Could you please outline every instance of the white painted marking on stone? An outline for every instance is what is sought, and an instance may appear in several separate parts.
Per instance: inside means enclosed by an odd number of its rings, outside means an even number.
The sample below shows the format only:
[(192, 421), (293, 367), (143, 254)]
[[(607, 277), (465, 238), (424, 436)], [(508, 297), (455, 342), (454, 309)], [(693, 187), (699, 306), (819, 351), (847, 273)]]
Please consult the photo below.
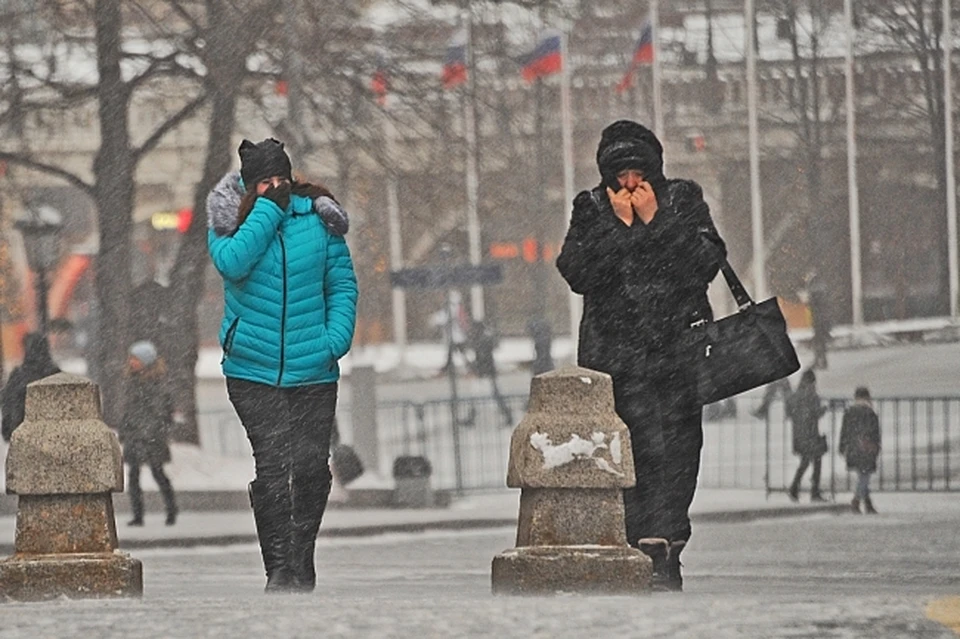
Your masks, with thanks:
[(583, 383), (588, 385), (592, 384), (592, 379), (588, 377), (580, 377), (580, 379)]

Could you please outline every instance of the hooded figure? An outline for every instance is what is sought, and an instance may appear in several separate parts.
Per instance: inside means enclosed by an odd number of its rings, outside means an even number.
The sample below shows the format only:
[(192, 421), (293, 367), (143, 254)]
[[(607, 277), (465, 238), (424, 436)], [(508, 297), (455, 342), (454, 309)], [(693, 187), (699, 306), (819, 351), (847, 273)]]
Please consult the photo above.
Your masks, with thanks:
[(712, 316), (706, 292), (726, 251), (698, 185), (690, 180), (667, 179), (663, 173), (663, 147), (652, 131), (636, 122), (621, 120), (603, 130), (596, 156), (602, 184), (575, 197), (571, 222), (556, 266), (573, 291), (583, 296), (584, 309), (579, 332), (578, 364), (613, 376), (616, 411), (630, 429), (638, 485), (624, 493), (628, 542), (653, 557), (655, 587), (682, 589), (679, 556), (691, 532), (688, 512), (696, 487), (702, 441), (702, 410), (697, 397), (697, 378), (686, 334), (692, 322)]
[(23, 363), (12, 371), (2, 393), (2, 436), (5, 441), (9, 441), (15, 429), (23, 422), (25, 415), (25, 404), (27, 384), (60, 372), (59, 368), (53, 361), (46, 336), (39, 333), (28, 333), (23, 337), (24, 358)]
[(808, 467), (812, 464), (810, 499), (812, 503), (824, 501), (820, 489), (820, 484), (822, 456), (827, 452), (826, 438), (820, 434), (818, 424), (820, 419), (827, 411), (827, 407), (823, 405), (816, 387), (816, 377), (813, 369), (807, 369), (803, 374), (796, 390), (790, 395), (785, 404), (787, 415), (791, 418), (793, 434), (792, 441), (794, 454), (800, 457), (800, 463), (788, 492), (792, 501), (798, 501), (801, 480)]
[(152, 342), (143, 340), (135, 343), (128, 349), (128, 380), (125, 407), (118, 434), (123, 447), (124, 462), (128, 465), (127, 490), (130, 496), (133, 518), (127, 525), (142, 526), (144, 522), (144, 510), (140, 478), (141, 467), (145, 465), (149, 468), (164, 500), (167, 516), (166, 525), (175, 525), (178, 511), (172, 486), (162, 466), (171, 460), (169, 441), (173, 416), (172, 400), (166, 389), (168, 387), (166, 365)]
[(848, 470), (857, 472), (858, 480), (855, 495), (851, 503), (854, 512), (859, 513), (861, 501), (867, 514), (876, 514), (877, 512), (872, 502), (869, 489), (870, 475), (877, 471), (877, 464), (882, 442), (878, 415), (874, 410), (870, 393), (866, 387), (858, 387), (854, 394), (854, 404), (846, 409), (843, 416), (839, 445), (839, 452), (845, 456)]
[(314, 561), (315, 540), (327, 504), (332, 478), (328, 463), (340, 372), (338, 362), (349, 350), (354, 333), (358, 290), (350, 253), (343, 236), (347, 231), (347, 216), (328, 190), (317, 185), (292, 180), (291, 164), (280, 141), (268, 139), (256, 144), (245, 139), (238, 149), (241, 171), (226, 175), (208, 196), (208, 247), (214, 265), (223, 278), (225, 305), (219, 338), (223, 353), (222, 367), (230, 399), (246, 431), (254, 453), (256, 476), (249, 489), (269, 591), (313, 591), (316, 580)]

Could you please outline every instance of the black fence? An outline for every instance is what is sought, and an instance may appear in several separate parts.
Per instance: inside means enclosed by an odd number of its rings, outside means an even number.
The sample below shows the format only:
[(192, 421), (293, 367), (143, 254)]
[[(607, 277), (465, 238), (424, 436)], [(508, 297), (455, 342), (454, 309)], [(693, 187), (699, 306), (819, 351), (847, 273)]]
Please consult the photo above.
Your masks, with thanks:
[[(391, 402), (378, 406), (380, 475), (389, 478), (394, 458), (403, 455), (424, 455), (433, 465), (432, 485), (437, 489), (470, 490), (502, 488), (505, 484), (512, 430), (526, 412), (527, 396), (511, 396), (504, 398), (513, 420), (505, 419), (502, 407), (491, 397), (462, 398), (458, 405), (456, 428), (449, 400)], [(765, 419), (753, 415), (760, 403), (760, 397), (742, 397), (705, 407), (700, 487), (762, 489), (772, 492), (787, 491), (799, 461), (792, 453), (791, 422), (785, 418), (782, 401), (772, 403)], [(960, 486), (960, 462), (952, 451), (960, 451), (960, 397), (932, 398), (880, 398), (873, 402), (880, 419), (883, 442), (874, 488), (885, 491), (952, 491)], [(829, 410), (820, 421), (820, 430), (828, 438), (828, 451), (822, 461), (821, 488), (826, 492), (849, 492), (856, 478), (847, 472), (845, 462), (837, 450), (843, 411), (852, 400), (824, 399)], [(249, 455), (249, 446), (232, 410), (201, 414), (201, 440), (204, 448), (226, 456)], [(352, 429), (350, 407), (341, 405), (337, 413), (344, 439), (350, 442)], [(809, 470), (801, 488), (809, 487)]]

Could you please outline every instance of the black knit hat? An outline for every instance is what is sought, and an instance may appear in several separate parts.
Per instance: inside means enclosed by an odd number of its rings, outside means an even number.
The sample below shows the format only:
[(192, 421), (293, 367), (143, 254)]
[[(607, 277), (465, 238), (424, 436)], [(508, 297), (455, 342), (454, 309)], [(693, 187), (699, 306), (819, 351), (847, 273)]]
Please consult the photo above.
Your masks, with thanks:
[(292, 171), (291, 162), (284, 149), (283, 143), (273, 138), (269, 138), (257, 144), (244, 138), (238, 150), (241, 161), (241, 167), (240, 172), (245, 188), (249, 188), (261, 180), (276, 176), (284, 177), (292, 182)]
[(627, 120), (620, 120), (610, 125), (603, 130), (597, 152), (597, 164), (604, 181), (610, 184), (614, 184), (617, 173), (627, 169), (640, 170), (648, 181), (663, 180), (663, 147), (653, 131), (638, 123)]

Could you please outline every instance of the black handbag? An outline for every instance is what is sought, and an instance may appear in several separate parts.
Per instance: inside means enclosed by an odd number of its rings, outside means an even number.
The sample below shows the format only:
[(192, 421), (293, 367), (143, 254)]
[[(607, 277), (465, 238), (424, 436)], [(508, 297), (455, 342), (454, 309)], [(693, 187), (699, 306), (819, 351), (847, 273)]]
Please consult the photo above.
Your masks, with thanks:
[(698, 373), (698, 393), (701, 404), (706, 405), (786, 377), (800, 369), (800, 363), (787, 333), (786, 323), (775, 297), (756, 303), (751, 298), (727, 260), (722, 257), (721, 270), (739, 309), (737, 313), (715, 321), (700, 320), (691, 324), (691, 334)]

